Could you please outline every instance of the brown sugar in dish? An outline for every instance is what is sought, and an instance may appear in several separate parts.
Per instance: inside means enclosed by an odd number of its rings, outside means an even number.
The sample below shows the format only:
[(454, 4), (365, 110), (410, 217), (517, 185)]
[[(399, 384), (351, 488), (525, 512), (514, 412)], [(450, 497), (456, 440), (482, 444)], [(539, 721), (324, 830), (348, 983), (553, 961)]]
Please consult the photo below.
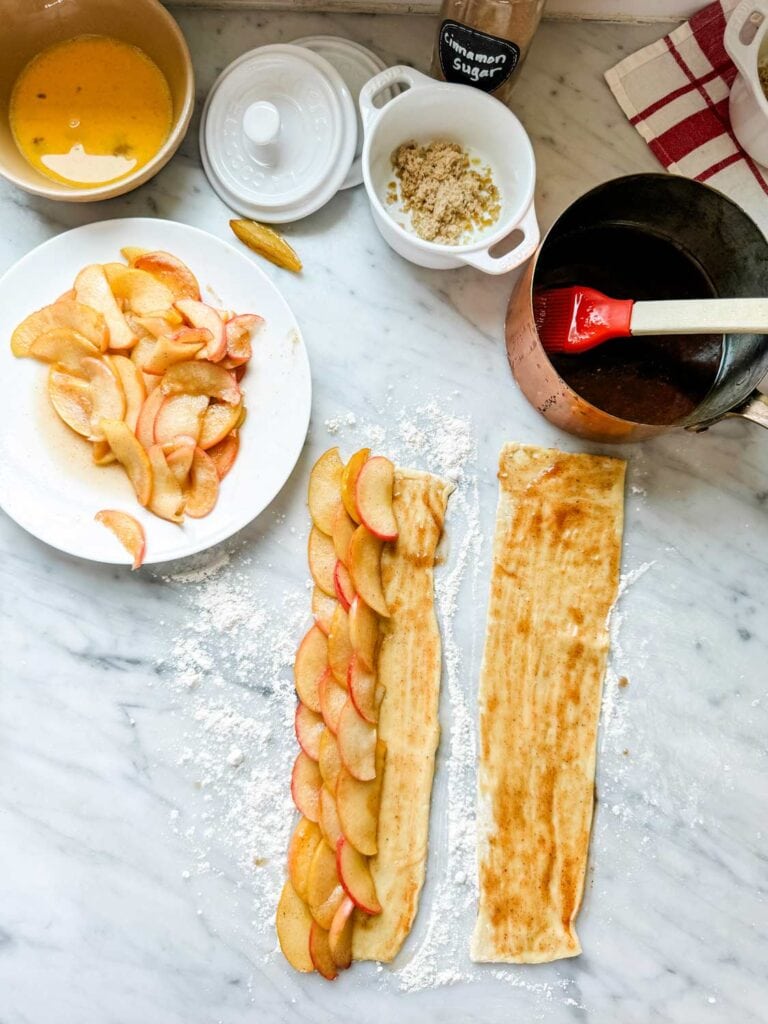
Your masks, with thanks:
[[(412, 140), (401, 144), (393, 153), (391, 158), (395, 175), (399, 182), (403, 210), (411, 215), (411, 224), (415, 233), (424, 240), (451, 245), (461, 244), (467, 234), (478, 228), (490, 227), (498, 218), (500, 211), (500, 197), (489, 168), (472, 168), (468, 153), (455, 142), (435, 140), (423, 147)], [(390, 184), (388, 202), (396, 202), (396, 192)]]

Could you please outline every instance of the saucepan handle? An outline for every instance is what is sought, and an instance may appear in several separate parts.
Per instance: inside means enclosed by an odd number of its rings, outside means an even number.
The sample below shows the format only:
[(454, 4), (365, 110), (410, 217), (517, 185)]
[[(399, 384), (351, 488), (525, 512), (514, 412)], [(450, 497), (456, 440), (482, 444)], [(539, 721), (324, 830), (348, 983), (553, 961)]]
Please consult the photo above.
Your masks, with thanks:
[(762, 426), (768, 429), (768, 397), (755, 390), (743, 404), (729, 411), (726, 415), (729, 417), (738, 417), (743, 418)]
[[(402, 65), (397, 65), (384, 70), (369, 80), (360, 91), (358, 102), (364, 127), (365, 134), (368, 134), (386, 106), (397, 94), (393, 87), (398, 86), (404, 86), (411, 89), (435, 84), (435, 80), (408, 66)], [(387, 90), (392, 90), (386, 102), (380, 107), (374, 106), (374, 100)]]
[(763, 35), (757, 29), (749, 43), (741, 41), (746, 24), (751, 20), (759, 27), (768, 17), (768, 0), (743, 0), (729, 16), (724, 36), (724, 47), (745, 80), (754, 88), (757, 81), (757, 52)]
[[(523, 235), (521, 241), (510, 251), (499, 257), (492, 256), (489, 250), (473, 253), (462, 254), (460, 258), (468, 264), (486, 273), (497, 275), (506, 273), (520, 266), (528, 260), (537, 249), (540, 239), (540, 233), (533, 203), (532, 202), (521, 222), (513, 227), (508, 234), (520, 231)], [(495, 243), (493, 247), (500, 245), (504, 238)]]

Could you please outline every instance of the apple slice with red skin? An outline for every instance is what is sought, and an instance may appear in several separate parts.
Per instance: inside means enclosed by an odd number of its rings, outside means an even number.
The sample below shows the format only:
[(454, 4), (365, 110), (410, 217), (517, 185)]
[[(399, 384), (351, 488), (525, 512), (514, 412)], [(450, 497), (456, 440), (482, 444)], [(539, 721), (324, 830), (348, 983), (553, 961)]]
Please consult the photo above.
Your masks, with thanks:
[(194, 438), (182, 435), (163, 445), (167, 463), (182, 488), (186, 487), (194, 456), (196, 446)]
[(374, 456), (366, 461), (362, 467), (358, 476), (355, 489), (355, 498), (359, 521), (377, 538), (386, 542), (396, 541), (398, 534), (398, 528), (393, 506), (394, 476), (395, 472), (393, 463), (384, 456)]
[(378, 829), (381, 792), (386, 752), (386, 744), (379, 740), (376, 747), (376, 775), (373, 780), (361, 781), (355, 778), (342, 766), (339, 773), (335, 792), (336, 798), (336, 807), (342, 832), (357, 850), (364, 855), (373, 856), (378, 852)]
[(211, 339), (206, 346), (203, 357), (215, 363), (223, 359), (227, 351), (227, 344), (225, 327), (216, 310), (211, 306), (198, 300), (187, 298), (176, 300), (175, 307), (193, 327), (205, 329), (211, 332)]
[(369, 670), (373, 670), (376, 664), (377, 652), (380, 636), (378, 615), (365, 602), (360, 595), (356, 595), (351, 604), (348, 615), (350, 639), (354, 653), (357, 657)]
[(338, 722), (336, 736), (342, 763), (349, 773), (361, 781), (369, 781), (375, 778), (376, 770), (377, 727), (360, 717), (350, 697), (342, 709)]
[(355, 523), (359, 523), (355, 494), (357, 481), (360, 472), (370, 455), (370, 448), (363, 448), (354, 453), (347, 462), (342, 473), (341, 490), (342, 501), (349, 515)]
[(144, 270), (156, 277), (171, 291), (175, 300), (187, 298), (195, 300), (200, 300), (200, 291), (198, 283), (192, 271), (180, 260), (171, 254), (161, 251), (147, 251), (139, 254), (132, 259), (127, 257), (130, 264), (138, 269)]
[(318, 626), (326, 636), (329, 634), (333, 615), (338, 603), (336, 599), (325, 594), (319, 587), (315, 586), (313, 589), (311, 606), (313, 615)]
[(368, 722), (375, 725), (378, 721), (379, 709), (379, 704), (377, 700), (377, 680), (375, 672), (368, 669), (357, 655), (353, 654), (349, 664), (347, 687), (352, 701), (358, 714)]
[(324, 783), (330, 791), (335, 793), (339, 775), (342, 765), (337, 742), (334, 735), (330, 731), (326, 730), (321, 737), (318, 766)]
[(312, 923), (312, 918), (308, 907), (304, 900), (299, 897), (290, 879), (285, 882), (277, 908), (276, 919), (276, 930), (281, 950), (291, 966), (299, 972), (310, 973), (315, 969), (310, 953), (310, 938)]
[(360, 910), (369, 915), (378, 915), (382, 910), (367, 859), (343, 836), (337, 844), (336, 857), (337, 873), (346, 894)]
[(199, 443), (200, 447), (206, 450), (217, 444), (239, 425), (243, 410), (242, 403), (233, 406), (227, 403), (213, 403), (208, 406), (203, 417)]
[(310, 864), (315, 851), (322, 838), (319, 825), (302, 816), (299, 821), (292, 835), (288, 849), (288, 865), (289, 877), (297, 894), (306, 902), (309, 871)]
[(173, 333), (164, 335), (157, 339), (151, 349), (141, 358), (140, 367), (145, 373), (161, 376), (173, 365), (182, 362), (193, 360), (203, 350), (210, 338), (210, 332), (201, 329), (184, 327)]
[(335, 849), (339, 838), (343, 834), (334, 796), (327, 787), (323, 786), (320, 793), (320, 812), (319, 825), (325, 840), (331, 848)]
[(335, 597), (334, 573), (337, 560), (331, 538), (314, 526), (310, 532), (308, 544), (308, 561), (311, 574), (316, 585), (328, 596)]
[(132, 516), (124, 512), (116, 510), (100, 510), (95, 517), (96, 521), (107, 527), (115, 536), (133, 558), (132, 569), (137, 570), (142, 564), (146, 548), (144, 530), (140, 523)]
[(212, 459), (200, 447), (196, 447), (194, 453), (189, 476), (190, 484), (186, 495), (185, 512), (192, 518), (202, 518), (210, 513), (215, 506), (219, 492), (219, 476)]
[(347, 700), (346, 690), (338, 684), (330, 669), (322, 678), (319, 685), (321, 712), (323, 720), (328, 729), (335, 735), (337, 731), (339, 718), (343, 707)]
[(334, 514), (331, 534), (337, 557), (344, 565), (348, 567), (349, 557), (349, 546), (357, 525), (349, 516), (343, 503), (339, 502)]
[(315, 463), (310, 474), (308, 493), (309, 510), (314, 524), (321, 532), (328, 536), (332, 534), (333, 523), (336, 510), (341, 501), (340, 497), (341, 479), (344, 466), (340, 458), (338, 448), (334, 447), (325, 452)]
[(383, 617), (389, 617), (389, 611), (383, 591), (381, 572), (381, 555), (383, 542), (372, 535), (364, 525), (357, 528), (350, 544), (350, 572), (355, 590), (370, 608)]
[(319, 794), (323, 783), (319, 770), (318, 763), (312, 760), (302, 749), (297, 756), (292, 772), (291, 781), (291, 795), (298, 810), (308, 819), (316, 823), (319, 818)]
[(354, 913), (355, 907), (354, 902), (346, 895), (344, 900), (337, 910), (330, 928), (328, 939), (331, 955), (338, 969), (345, 970), (352, 964), (352, 940), (354, 924)]
[(340, 603), (334, 611), (328, 638), (328, 658), (331, 669), (336, 680), (342, 687), (346, 688), (349, 664), (353, 653), (349, 637), (348, 615)]
[(294, 723), (296, 736), (300, 746), (305, 753), (316, 762), (319, 758), (319, 750), (320, 738), (325, 727), (323, 717), (310, 709), (300, 701), (297, 706)]
[(334, 570), (334, 587), (337, 598), (344, 610), (348, 612), (355, 595), (354, 587), (352, 581), (349, 571), (341, 560), (337, 560)]
[(309, 630), (300, 643), (294, 663), (294, 676), (295, 688), (300, 701), (316, 714), (321, 713), (320, 693), (319, 686), (323, 676), (330, 672), (328, 660), (328, 642), (325, 635), (315, 624)]
[(158, 410), (153, 429), (155, 444), (165, 444), (180, 436), (192, 437), (197, 442), (200, 435), (203, 416), (208, 406), (208, 397), (203, 395), (194, 395), (179, 394), (166, 397)]
[(140, 410), (135, 429), (136, 437), (146, 450), (155, 443), (155, 422), (160, 409), (167, 398), (159, 387), (149, 393)]
[(252, 353), (251, 338), (253, 330), (263, 322), (263, 318), (255, 314), (242, 314), (226, 320), (225, 327), (227, 346), (226, 362), (229, 367), (234, 367), (245, 364), (251, 357)]
[(337, 857), (334, 850), (323, 839), (315, 851), (309, 868), (307, 901), (313, 918), (324, 928), (330, 928), (335, 913), (344, 898), (344, 893), (337, 872)]
[(222, 440), (206, 451), (215, 464), (220, 481), (228, 474), (235, 462), (239, 451), (239, 436), (237, 430), (233, 430)]
[(318, 973), (327, 980), (332, 981), (338, 977), (338, 971), (330, 949), (329, 938), (329, 931), (319, 925), (317, 921), (313, 921), (311, 926), (309, 942), (310, 956), (313, 964)]

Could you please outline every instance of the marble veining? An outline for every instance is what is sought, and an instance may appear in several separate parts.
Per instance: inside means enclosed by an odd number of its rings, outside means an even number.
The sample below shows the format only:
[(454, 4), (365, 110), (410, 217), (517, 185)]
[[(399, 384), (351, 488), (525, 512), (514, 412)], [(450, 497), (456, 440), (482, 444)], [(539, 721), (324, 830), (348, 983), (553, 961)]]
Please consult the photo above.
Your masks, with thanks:
[[(298, 279), (267, 265), (303, 326), (314, 371), (314, 417), (305, 451), (284, 492), (255, 523), (191, 568), (220, 560), (211, 584), (182, 581), (183, 565), (135, 574), (58, 555), (1, 517), (0, 858), (0, 1023), (5, 1024), (190, 1024), (269, 1022), (581, 1022), (761, 1022), (768, 1019), (766, 872), (768, 644), (768, 438), (756, 427), (731, 421), (702, 436), (677, 434), (619, 452), (629, 459), (623, 594), (612, 621), (613, 644), (599, 744), (598, 802), (586, 897), (579, 924), (584, 956), (541, 968), (472, 968), (466, 955), (472, 922), (471, 878), (448, 877), (461, 856), (448, 803), (465, 797), (456, 768), (469, 723), (479, 667), (496, 490), (495, 459), (505, 439), (590, 449), (546, 425), (518, 394), (508, 370), (500, 331), (513, 278), (491, 279), (468, 269), (443, 273), (420, 270), (396, 258), (375, 232), (361, 188), (287, 229), (307, 268)], [(368, 441), (372, 423), (405, 437), (397, 423), (432, 402), (472, 436), (458, 498), (448, 520), (445, 581), (466, 562), (440, 612), (457, 657), (445, 687), (428, 880), (416, 929), (393, 971), (360, 965), (332, 985), (291, 973), (275, 950), (271, 895), (281, 871), (288, 803), (269, 805), (263, 793), (287, 775), (294, 748), (289, 718), (291, 651), (307, 624), (304, 494), (308, 469), (321, 451), (337, 440), (347, 452)], [(532, 137), (538, 165), (537, 205), (543, 226), (590, 185), (620, 174), (658, 167), (609, 94), (601, 72), (660, 33), (652, 26), (546, 23), (536, 38), (514, 105)], [(157, 178), (130, 196), (95, 205), (53, 204), (0, 185), (0, 270), (55, 232), (92, 220), (136, 214), (175, 218), (228, 238), (228, 212), (208, 187), (199, 165), (196, 121), (179, 154)], [(199, 102), (224, 64), (254, 45), (322, 32), (346, 35), (375, 48), (387, 62), (428, 63), (433, 23), (425, 18), (178, 11), (196, 64)], [(436, 917), (448, 885), (458, 893), (447, 943), (440, 947)], [(402, 982), (419, 957), (430, 963), (421, 985)], [(230, 717), (222, 722), (205, 703), (212, 693)], [(252, 781), (228, 795), (227, 774)], [(434, 467), (435, 453), (423, 445), (418, 465)]]

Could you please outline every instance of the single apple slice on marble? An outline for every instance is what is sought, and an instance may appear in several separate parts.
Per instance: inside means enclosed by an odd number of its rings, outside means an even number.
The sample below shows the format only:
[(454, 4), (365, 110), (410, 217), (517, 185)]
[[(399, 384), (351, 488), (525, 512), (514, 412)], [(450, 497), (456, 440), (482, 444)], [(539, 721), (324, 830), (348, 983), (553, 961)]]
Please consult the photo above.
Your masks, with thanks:
[(383, 617), (389, 617), (389, 611), (383, 591), (381, 572), (381, 555), (383, 542), (371, 534), (365, 526), (361, 525), (356, 530), (350, 545), (350, 572), (355, 590), (370, 608)]
[(312, 857), (308, 878), (308, 904), (313, 918), (324, 928), (330, 928), (335, 913), (344, 898), (344, 893), (337, 872), (337, 856), (323, 839)]
[(337, 560), (334, 570), (334, 586), (337, 599), (347, 613), (355, 596), (355, 592), (351, 576), (345, 565), (341, 560)]
[(352, 701), (348, 699), (341, 711), (338, 722), (336, 735), (342, 763), (349, 773), (361, 781), (369, 781), (375, 778), (376, 770), (376, 758), (377, 728), (359, 715)]
[(347, 838), (342, 837), (338, 842), (336, 853), (337, 873), (346, 894), (360, 910), (369, 915), (381, 914), (382, 908), (378, 899), (374, 882), (370, 872), (367, 858), (354, 848)]
[(299, 702), (296, 709), (295, 720), (295, 733), (300, 746), (305, 753), (316, 762), (319, 758), (319, 746), (322, 733), (325, 727), (323, 717), (310, 709), (304, 704)]
[(308, 544), (308, 561), (311, 574), (316, 585), (329, 597), (335, 597), (334, 573), (337, 559), (331, 538), (313, 525), (310, 532)]
[(132, 516), (124, 512), (116, 510), (100, 510), (95, 517), (96, 521), (107, 527), (117, 538), (133, 559), (132, 570), (138, 569), (142, 564), (146, 548), (144, 530), (140, 523)]
[(347, 700), (346, 690), (338, 684), (330, 669), (323, 676), (319, 684), (320, 701), (322, 718), (328, 729), (335, 735), (337, 731), (339, 718), (343, 707)]
[(390, 460), (382, 456), (376, 456), (367, 460), (359, 473), (355, 490), (356, 505), (359, 521), (377, 538), (386, 542), (396, 541), (398, 534), (398, 529), (393, 507), (394, 466)]
[(310, 474), (308, 493), (309, 510), (314, 524), (323, 534), (331, 537), (335, 513), (341, 501), (340, 494), (342, 473), (344, 467), (339, 456), (338, 448), (334, 447), (325, 452), (315, 463)]
[(377, 613), (372, 610), (359, 595), (356, 595), (351, 604), (348, 615), (350, 639), (354, 653), (367, 669), (373, 670), (376, 664), (377, 652), (380, 637), (379, 620)]
[(360, 524), (358, 516), (356, 501), (356, 484), (360, 472), (370, 455), (370, 448), (362, 448), (353, 454), (344, 467), (342, 475), (341, 488), (342, 501), (348, 514), (355, 523)]
[(376, 746), (376, 775), (373, 780), (361, 781), (353, 776), (342, 766), (338, 778), (336, 790), (336, 806), (342, 832), (357, 850), (368, 856), (374, 856), (378, 850), (378, 830), (381, 790), (386, 752), (386, 744), (379, 740)]
[(329, 670), (328, 655), (328, 642), (324, 633), (316, 625), (311, 627), (299, 645), (294, 664), (294, 679), (296, 691), (301, 702), (318, 715), (321, 711), (320, 694), (319, 688), (321, 679)]
[(346, 895), (344, 900), (337, 910), (329, 931), (329, 948), (334, 962), (339, 970), (346, 970), (352, 963), (352, 941), (354, 922), (354, 915), (355, 903)]
[(302, 816), (293, 832), (288, 849), (288, 869), (290, 879), (297, 894), (306, 902), (309, 871), (312, 858), (317, 847), (322, 838), (320, 830), (317, 824)]
[(319, 587), (315, 586), (313, 589), (311, 606), (313, 615), (318, 626), (327, 637), (330, 631), (333, 615), (338, 604), (336, 599), (325, 594)]
[(338, 604), (334, 612), (328, 639), (328, 654), (329, 664), (336, 680), (340, 685), (346, 689), (349, 664), (353, 653), (349, 636), (348, 616), (342, 605)]
[(319, 818), (319, 794), (323, 783), (319, 770), (318, 763), (312, 760), (302, 749), (298, 755), (294, 764), (291, 780), (291, 795), (298, 810), (311, 821), (317, 822)]
[(299, 897), (289, 879), (285, 882), (278, 905), (276, 916), (276, 930), (281, 950), (291, 966), (298, 971), (311, 974), (314, 968), (310, 952), (310, 938), (312, 918), (307, 904)]

